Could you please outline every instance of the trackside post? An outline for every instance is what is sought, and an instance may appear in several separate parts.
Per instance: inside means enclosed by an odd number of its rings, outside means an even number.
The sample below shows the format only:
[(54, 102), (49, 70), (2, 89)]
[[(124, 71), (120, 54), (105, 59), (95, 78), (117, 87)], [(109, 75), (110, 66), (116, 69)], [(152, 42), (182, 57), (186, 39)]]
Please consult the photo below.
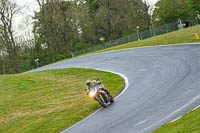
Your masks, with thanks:
[(199, 33), (195, 33), (195, 35), (196, 39), (200, 39), (199, 35), (197, 34)]

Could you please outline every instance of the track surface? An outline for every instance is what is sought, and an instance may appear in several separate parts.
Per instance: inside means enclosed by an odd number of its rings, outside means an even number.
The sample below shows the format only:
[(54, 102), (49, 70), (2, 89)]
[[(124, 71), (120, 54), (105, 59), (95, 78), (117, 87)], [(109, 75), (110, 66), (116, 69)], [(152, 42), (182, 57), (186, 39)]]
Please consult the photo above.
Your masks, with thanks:
[(49, 69), (67, 68), (72, 67), (87, 68), (102, 69), (121, 73), (128, 77), (129, 82), (129, 86), (125, 93), (117, 99), (116, 103), (105, 109), (101, 109), (90, 117), (77, 124), (71, 128), (64, 131), (66, 133), (124, 133), (149, 132), (156, 128), (177, 118), (196, 107), (200, 104), (200, 44), (188, 44), (186, 45), (162, 46), (142, 48), (130, 49), (110, 52), (87, 56), (73, 59), (50, 65), (34, 70), (32, 71), (39, 71)]

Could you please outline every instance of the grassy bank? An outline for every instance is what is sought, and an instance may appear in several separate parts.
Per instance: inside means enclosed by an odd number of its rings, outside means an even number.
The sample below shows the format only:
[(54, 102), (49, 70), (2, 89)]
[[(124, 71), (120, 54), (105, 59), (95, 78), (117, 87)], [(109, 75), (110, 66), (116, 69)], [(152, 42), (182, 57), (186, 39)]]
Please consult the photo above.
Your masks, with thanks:
[[(116, 46), (115, 46), (101, 50), (96, 51), (83, 54), (79, 56), (78, 57), (95, 54), (97, 53), (101, 53), (114, 50), (117, 50), (130, 48), (143, 47), (148, 46), (165, 45), (175, 44), (182, 43), (189, 43), (200, 42), (200, 40), (196, 39), (195, 34), (197, 32), (200, 37), (200, 25), (196, 25), (196, 26), (191, 27), (183, 29), (183, 30), (176, 31), (161, 35), (150, 38), (143, 40), (129, 43)], [(69, 59), (66, 59), (58, 61), (59, 62), (66, 60), (70, 60)], [(53, 62), (52, 64), (54, 64)]]
[[(200, 37), (200, 25), (198, 25), (193, 27), (192, 27), (177, 31), (166, 34), (165, 34), (140, 41), (125, 44), (113, 47), (98, 51), (85, 54), (88, 55), (98, 53), (106, 52), (107, 51), (124, 49), (131, 48), (148, 46), (165, 45), (181, 43), (189, 43), (200, 42), (200, 40), (197, 40), (195, 36), (195, 33), (198, 33)], [(156, 130), (152, 133), (200, 133), (200, 108), (197, 109), (185, 115), (180, 119), (172, 123), (167, 124), (163, 126), (159, 129)]]
[(120, 76), (106, 72), (99, 71), (88, 69), (82, 69), (72, 68), (70, 69), (56, 70), (52, 70), (33, 73), (25, 74), (0, 76), (0, 133), (40, 133), (38, 132), (50, 133), (59, 132), (77, 122), (96, 110), (100, 107), (98, 103), (87, 97), (83, 89), (85, 88), (85, 79), (93, 79), (100, 78), (113, 95), (117, 95), (121, 91), (124, 86), (124, 81)]
[(198, 33), (200, 37), (200, 25), (196, 25), (198, 26), (195, 26), (181, 30), (157, 36), (147, 39), (140, 41), (129, 43), (121, 45), (116, 46), (102, 50), (97, 51), (86, 54), (86, 55), (91, 54), (104, 52), (114, 50), (124, 49), (129, 48), (139, 47), (150, 46), (163, 45), (172, 44), (183, 43), (187, 43), (200, 42), (200, 40), (197, 40), (195, 36), (195, 33)]
[(158, 129), (152, 132), (155, 133), (200, 133), (200, 108), (197, 108), (197, 109), (188, 113), (176, 121), (165, 125)]

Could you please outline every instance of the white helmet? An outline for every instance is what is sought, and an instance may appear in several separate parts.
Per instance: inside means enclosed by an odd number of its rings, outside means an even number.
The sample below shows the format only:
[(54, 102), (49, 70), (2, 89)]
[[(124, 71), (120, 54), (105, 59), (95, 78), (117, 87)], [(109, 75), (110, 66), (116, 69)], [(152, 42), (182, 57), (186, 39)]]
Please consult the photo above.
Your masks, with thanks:
[(87, 80), (86, 83), (86, 85), (89, 85), (91, 82), (91, 80)]

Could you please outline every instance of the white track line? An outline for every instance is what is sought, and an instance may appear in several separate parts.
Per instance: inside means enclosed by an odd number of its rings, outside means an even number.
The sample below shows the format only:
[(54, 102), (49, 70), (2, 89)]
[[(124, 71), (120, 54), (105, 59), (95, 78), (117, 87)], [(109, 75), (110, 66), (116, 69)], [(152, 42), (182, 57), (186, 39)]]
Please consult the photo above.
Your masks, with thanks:
[(119, 98), (128, 88), (129, 87), (129, 83), (128, 78), (124, 75), (120, 73), (112, 71), (100, 69), (96, 69), (96, 70), (109, 72), (112, 73), (119, 75), (124, 79), (125, 83), (125, 87), (121, 93), (115, 97), (115, 99)]
[[(166, 116), (163, 118), (159, 120), (153, 124), (147, 127), (139, 132), (137, 133), (142, 133), (146, 132), (151, 129), (158, 124), (163, 122), (164, 121), (177, 114), (187, 107), (194, 103), (195, 102), (200, 99), (200, 95), (197, 96), (193, 98), (188, 102), (184, 105), (173, 112), (167, 116)], [(177, 120), (181, 117), (183, 116), (181, 116), (179, 117), (174, 120), (171, 121), (173, 121)]]
[(195, 110), (200, 107), (200, 105), (198, 106), (191, 111)]
[[(98, 54), (110, 53), (111, 52), (123, 51), (131, 49), (139, 49), (146, 48), (161, 47), (170, 47), (174, 46), (187, 45), (193, 44), (200, 45), (200, 42), (195, 42), (197, 43), (184, 43), (174, 44), (158, 45), (150, 46), (146, 46), (131, 48), (117, 50), (113, 50), (100, 53), (96, 53), (94, 54), (88, 55), (77, 57), (74, 58), (79, 58), (83, 57), (92, 56)], [(127, 89), (129, 85), (128, 78), (124, 75), (119, 73), (106, 70), (99, 69), (95, 69), (98, 70), (105, 71), (115, 73), (113, 74), (117, 74), (124, 78), (126, 85), (125, 83), (125, 87), (124, 90), (114, 99), (116, 99), (122, 95)], [(85, 121), (91, 117), (95, 114), (100, 110), (103, 108), (98, 109), (96, 112), (95, 112), (90, 115), (79, 122), (70, 127), (60, 133), (63, 133), (69, 130), (75, 126), (79, 124), (84, 121)], [(148, 128), (147, 126), (146, 130)], [(73, 57), (72, 59), (74, 59)], [(175, 120), (177, 120), (176, 118)]]
[(174, 122), (182, 117), (184, 115), (181, 115), (181, 116), (171, 121), (170, 122), (170, 123)]
[[(124, 75), (120, 73), (106, 70), (100, 69), (96, 69), (96, 70), (108, 72), (113, 73), (119, 75), (124, 79), (125, 83), (125, 87), (121, 93), (117, 96), (116, 95), (115, 100), (121, 96), (128, 88), (129, 87), (129, 83), (128, 78)], [(74, 127), (78, 125), (87, 120), (93, 116), (99, 111), (103, 108), (102, 107), (96, 111), (82, 120), (68, 128), (61, 132), (59, 133), (64, 133), (68, 131)], [(90, 67), (89, 69), (91, 69)]]
[[(172, 122), (173, 122), (181, 118), (183, 115), (171, 121)], [(193, 111), (200, 107), (200, 105), (191, 110), (192, 111)], [(189, 110), (188, 114), (190, 112)]]

